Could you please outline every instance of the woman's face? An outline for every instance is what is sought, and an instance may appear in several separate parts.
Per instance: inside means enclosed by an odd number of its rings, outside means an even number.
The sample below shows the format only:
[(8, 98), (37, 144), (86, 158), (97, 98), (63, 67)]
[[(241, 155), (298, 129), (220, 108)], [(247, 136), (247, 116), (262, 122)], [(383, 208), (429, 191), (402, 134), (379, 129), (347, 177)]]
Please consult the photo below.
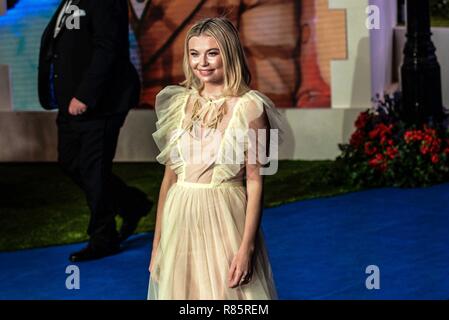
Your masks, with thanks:
[(191, 38), (188, 43), (189, 53), (189, 63), (195, 75), (204, 83), (219, 85), (224, 84), (224, 69), (222, 57), (217, 41), (213, 37), (203, 35), (197, 36)]

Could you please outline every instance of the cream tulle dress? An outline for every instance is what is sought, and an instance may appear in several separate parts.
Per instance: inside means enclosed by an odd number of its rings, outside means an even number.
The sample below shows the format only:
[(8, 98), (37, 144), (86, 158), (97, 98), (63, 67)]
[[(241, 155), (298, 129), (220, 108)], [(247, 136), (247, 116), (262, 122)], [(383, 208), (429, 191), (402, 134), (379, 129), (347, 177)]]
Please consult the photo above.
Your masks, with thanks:
[[(156, 124), (157, 129), (153, 137), (160, 151), (156, 159), (162, 164), (169, 165), (177, 175), (177, 182), (171, 186), (166, 196), (161, 224), (161, 236), (149, 282), (148, 299), (232, 299), (277, 299), (277, 294), (262, 232), (259, 228), (253, 262), (253, 273), (250, 283), (234, 288), (228, 288), (228, 271), (234, 256), (238, 250), (243, 236), (247, 201), (246, 189), (244, 185), (245, 165), (250, 150), (259, 143), (259, 139), (254, 142), (250, 139), (241, 139), (241, 134), (269, 125), (271, 129), (278, 129), (278, 143), (282, 142), (281, 115), (267, 97), (256, 91), (252, 90), (240, 97), (224, 97), (214, 100), (206, 100), (194, 89), (189, 89), (179, 86), (168, 86), (157, 95), (155, 107), (158, 120)], [(203, 122), (192, 123), (191, 118), (197, 98), (202, 104), (200, 116)], [(215, 131), (197, 123), (212, 123), (221, 111), (225, 111)]]

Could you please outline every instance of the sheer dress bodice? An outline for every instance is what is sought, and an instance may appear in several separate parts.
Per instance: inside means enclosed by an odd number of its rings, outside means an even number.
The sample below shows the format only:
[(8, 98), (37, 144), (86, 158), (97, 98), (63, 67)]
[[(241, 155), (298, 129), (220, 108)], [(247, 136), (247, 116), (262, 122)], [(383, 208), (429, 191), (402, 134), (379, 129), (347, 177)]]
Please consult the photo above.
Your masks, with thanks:
[(268, 98), (253, 89), (240, 97), (227, 97), (209, 101), (211, 103), (203, 103), (204, 119), (209, 120), (218, 108), (224, 108), (224, 114), (216, 129), (207, 127), (204, 122), (191, 126), (191, 118), (196, 99), (201, 99), (198, 92), (194, 89), (189, 89), (179, 86), (168, 86), (157, 95), (155, 107), (158, 118), (157, 129), (153, 137), (161, 152), (156, 158), (158, 162), (169, 165), (177, 174), (179, 183), (198, 184), (205, 186), (217, 186), (223, 183), (237, 184), (242, 183), (245, 173), (245, 163), (248, 158), (248, 150), (258, 143), (258, 135), (253, 143), (248, 137), (248, 130), (253, 129), (278, 129), (278, 135), (282, 133), (280, 115)]

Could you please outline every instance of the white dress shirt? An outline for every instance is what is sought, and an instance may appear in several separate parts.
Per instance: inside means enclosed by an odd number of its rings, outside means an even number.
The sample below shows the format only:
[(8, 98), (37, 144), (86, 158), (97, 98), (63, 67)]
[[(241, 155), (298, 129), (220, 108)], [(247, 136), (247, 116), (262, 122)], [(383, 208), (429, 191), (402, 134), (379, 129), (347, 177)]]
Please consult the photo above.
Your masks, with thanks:
[(70, 1), (66, 1), (63, 7), (59, 13), (56, 23), (54, 33), (54, 37), (55, 39), (62, 27), (61, 21), (64, 14), (67, 10), (71, 4), (72, 0), (68, 0)]

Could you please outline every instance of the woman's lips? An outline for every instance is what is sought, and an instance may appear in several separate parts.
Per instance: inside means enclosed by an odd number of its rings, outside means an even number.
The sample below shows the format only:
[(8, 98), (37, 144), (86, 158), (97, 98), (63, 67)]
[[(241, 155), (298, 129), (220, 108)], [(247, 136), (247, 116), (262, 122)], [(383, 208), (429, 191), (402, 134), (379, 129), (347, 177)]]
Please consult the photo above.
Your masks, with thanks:
[(200, 75), (204, 76), (208, 76), (212, 74), (214, 70), (198, 70), (200, 74)]

